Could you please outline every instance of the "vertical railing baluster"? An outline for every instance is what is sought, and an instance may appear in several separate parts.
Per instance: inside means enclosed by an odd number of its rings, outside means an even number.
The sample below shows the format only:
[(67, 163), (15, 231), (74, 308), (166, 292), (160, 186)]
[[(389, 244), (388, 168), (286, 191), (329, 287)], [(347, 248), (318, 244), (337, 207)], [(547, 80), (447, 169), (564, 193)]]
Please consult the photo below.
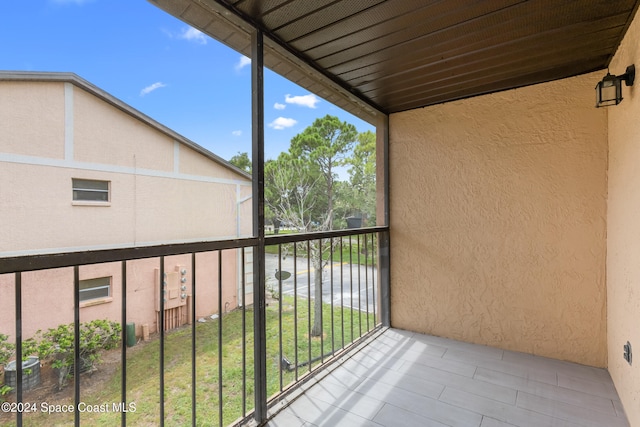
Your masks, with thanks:
[(160, 338), (159, 358), (160, 380), (159, 386), (160, 422), (160, 426), (164, 426), (164, 400), (165, 396), (164, 383), (164, 365), (165, 355), (164, 351), (165, 335), (165, 327), (164, 329), (165, 321), (164, 311), (165, 303), (165, 259), (163, 255), (160, 258), (160, 284), (159, 282), (160, 290), (159, 297), (160, 309), (158, 321), (158, 326)]
[(330, 304), (331, 310), (331, 354), (335, 353), (335, 331), (334, 300), (334, 271), (333, 273), (334, 266), (334, 260), (333, 262), (334, 254), (334, 239), (330, 237), (330, 259), (329, 263), (330, 267), (330, 296), (331, 300)]
[(344, 263), (343, 254), (343, 238), (341, 235), (339, 244), (340, 246), (340, 296), (341, 318), (341, 348), (345, 347), (344, 333), (345, 335), (344, 326), (344, 271), (343, 267)]
[(246, 281), (245, 258), (245, 248), (241, 248), (241, 272), (242, 276), (241, 281), (242, 291), (241, 295), (242, 307), (242, 391), (242, 413), (244, 418), (246, 415)]
[(351, 342), (355, 341), (354, 340), (354, 308), (353, 303), (354, 305), (353, 290), (353, 265), (352, 234), (349, 237), (349, 260), (350, 266), (349, 270), (350, 278), (350, 313), (351, 335)]
[(283, 376), (282, 367), (283, 351), (282, 332), (283, 334), (282, 325), (282, 304), (283, 300), (282, 295), (282, 246), (280, 243), (278, 246), (278, 293), (279, 297), (278, 312), (279, 343), (279, 364), (278, 362), (279, 370), (279, 381), (280, 393), (283, 389)]
[(379, 284), (380, 314), (382, 326), (386, 327), (390, 327), (390, 257), (390, 237), (388, 231), (384, 231), (378, 235), (379, 253), (379, 260), (380, 264), (379, 271)]
[(223, 333), (222, 324), (222, 271), (222, 251), (218, 249), (218, 382), (219, 426), (223, 427), (223, 365), (222, 360), (223, 354), (222, 350), (223, 342), (222, 337)]
[(311, 370), (312, 347), (311, 334), (311, 272), (311, 265), (310, 261), (311, 257), (311, 251), (310, 240), (307, 240), (307, 274), (308, 278), (307, 283), (307, 294), (308, 328), (308, 361), (309, 373)]
[(366, 310), (366, 319), (367, 331), (371, 330), (370, 329), (369, 310), (369, 297), (368, 288), (369, 284), (368, 277), (368, 260), (369, 252), (368, 254), (367, 234), (363, 234), (364, 242), (365, 264), (365, 290), (366, 306), (365, 304)]
[[(23, 402), (23, 396), (22, 377), (23, 373), (21, 360), (22, 362), (22, 277), (21, 272), (16, 272), (14, 277), (15, 295), (15, 311), (16, 357), (16, 402)], [(21, 427), (23, 422), (22, 411), (16, 411), (16, 425)]]
[(197, 358), (196, 347), (197, 343), (196, 300), (196, 254), (192, 252), (191, 257), (191, 336), (192, 340), (191, 347), (191, 377), (192, 386), (191, 395), (192, 404), (191, 413), (192, 425), (196, 425), (197, 413)]
[(378, 265), (377, 254), (375, 242), (377, 233), (372, 233), (371, 236), (372, 260), (372, 296), (373, 314), (374, 328), (378, 324), (377, 320), (376, 311), (377, 302), (375, 298), (375, 289), (376, 283), (375, 279)]
[(318, 244), (319, 248), (318, 253), (319, 260), (318, 261), (320, 267), (318, 271), (319, 279), (316, 279), (316, 281), (319, 285), (320, 290), (315, 292), (319, 295), (319, 302), (315, 300), (314, 307), (320, 307), (319, 313), (315, 313), (315, 315), (319, 315), (320, 319), (319, 321), (320, 327), (320, 358), (321, 364), (324, 363), (324, 342), (323, 331), (324, 327), (323, 320), (323, 300), (322, 302), (323, 292), (322, 284), (323, 278), (323, 270), (322, 247), (322, 239), (318, 239)]
[[(127, 261), (121, 261), (121, 323), (122, 327), (121, 356), (121, 400), (123, 407), (125, 406), (127, 401), (126, 397), (127, 379), (126, 380), (127, 372), (127, 339), (128, 341), (127, 332), (128, 332), (127, 325)], [(121, 426), (126, 427), (126, 417), (127, 411), (122, 411), (121, 416)]]
[(362, 337), (362, 312), (361, 307), (362, 309), (361, 286), (361, 275), (360, 254), (361, 250), (360, 243), (360, 233), (357, 236), (357, 269), (358, 291), (358, 320), (359, 330), (358, 337)]
[(293, 260), (294, 266), (293, 270), (294, 282), (294, 350), (295, 372), (295, 381), (298, 382), (298, 306), (297, 283), (297, 245), (295, 242), (293, 245)]
[(74, 426), (79, 427), (80, 423), (80, 414), (79, 410), (80, 396), (80, 321), (79, 298), (79, 266), (75, 265), (74, 268), (74, 400), (75, 404), (74, 413)]

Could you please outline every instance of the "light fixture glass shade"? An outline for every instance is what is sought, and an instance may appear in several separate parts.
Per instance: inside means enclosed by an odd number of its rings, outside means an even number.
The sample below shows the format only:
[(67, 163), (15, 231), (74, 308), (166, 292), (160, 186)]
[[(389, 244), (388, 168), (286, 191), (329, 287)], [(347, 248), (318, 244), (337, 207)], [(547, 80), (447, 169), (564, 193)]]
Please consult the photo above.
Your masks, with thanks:
[(604, 107), (618, 104), (622, 101), (621, 80), (616, 77), (608, 73), (596, 86), (596, 107)]
[(609, 72), (596, 86), (596, 107), (604, 107), (619, 104), (622, 100), (622, 82), (624, 81), (626, 86), (632, 86), (635, 79), (635, 67), (633, 64), (627, 67), (625, 74), (619, 76), (611, 75)]

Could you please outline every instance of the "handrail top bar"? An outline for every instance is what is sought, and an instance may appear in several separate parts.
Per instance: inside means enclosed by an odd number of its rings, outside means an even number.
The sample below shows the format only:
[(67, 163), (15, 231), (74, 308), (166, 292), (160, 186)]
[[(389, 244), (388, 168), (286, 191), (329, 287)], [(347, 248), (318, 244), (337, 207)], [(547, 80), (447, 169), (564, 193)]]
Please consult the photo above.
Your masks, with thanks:
[(0, 258), (0, 274), (59, 268), (102, 263), (123, 261), (195, 253), (255, 246), (259, 243), (257, 237), (214, 241), (207, 241), (159, 245), (95, 250), (76, 252), (66, 252), (54, 254), (45, 254)]
[[(195, 253), (232, 249), (256, 246), (259, 239), (255, 237), (214, 241), (207, 241), (160, 245), (96, 250), (77, 252), (65, 252), (54, 254), (29, 255), (13, 257), (0, 258), (0, 274), (13, 273), (102, 263), (123, 261)], [(388, 231), (388, 227), (369, 227), (371, 228), (352, 229), (306, 233), (268, 236), (265, 239), (265, 245), (272, 245), (310, 240), (330, 238)]]
[(371, 227), (354, 229), (349, 229), (313, 232), (296, 234), (286, 234), (270, 235), (265, 237), (265, 246), (276, 245), (281, 244), (298, 242), (310, 240), (324, 239), (356, 235), (375, 233), (388, 231), (390, 227), (384, 226)]

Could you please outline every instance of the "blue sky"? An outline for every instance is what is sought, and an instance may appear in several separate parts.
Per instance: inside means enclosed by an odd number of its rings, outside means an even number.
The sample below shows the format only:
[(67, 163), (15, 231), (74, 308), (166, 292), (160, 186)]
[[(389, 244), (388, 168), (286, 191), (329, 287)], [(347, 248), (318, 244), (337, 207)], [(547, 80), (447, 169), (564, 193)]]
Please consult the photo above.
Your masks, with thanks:
[[(239, 151), (251, 152), (251, 99), (249, 62), (239, 54), (143, 0), (2, 0), (0, 4), (0, 69), (9, 70), (73, 72), (135, 108), (227, 160)], [(265, 156), (274, 159), (279, 152), (287, 150), (291, 138), (301, 132), (317, 118), (331, 113), (355, 125), (358, 131), (375, 130), (372, 126), (347, 113), (272, 72), (266, 71), (265, 79)]]

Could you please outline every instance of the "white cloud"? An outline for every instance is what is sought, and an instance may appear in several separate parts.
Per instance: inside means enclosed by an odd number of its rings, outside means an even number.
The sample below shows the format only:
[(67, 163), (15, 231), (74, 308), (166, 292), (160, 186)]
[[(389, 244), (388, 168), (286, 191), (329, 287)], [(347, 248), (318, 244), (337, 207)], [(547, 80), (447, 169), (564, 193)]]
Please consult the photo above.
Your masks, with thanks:
[(285, 106), (287, 105), (276, 102), (274, 105), (274, 108), (277, 110), (283, 110), (287, 107)]
[(316, 104), (320, 101), (314, 94), (310, 94), (302, 96), (292, 96), (288, 94), (285, 97), (285, 103), (293, 104), (310, 108), (316, 108)]
[(270, 127), (277, 130), (281, 130), (294, 126), (297, 122), (295, 119), (282, 117), (279, 117), (267, 125)]
[(238, 71), (247, 66), (251, 64), (251, 59), (243, 55), (241, 55), (239, 61), (235, 66), (235, 70)]
[(144, 96), (160, 88), (166, 87), (167, 85), (161, 82), (157, 82), (150, 85), (141, 90), (140, 95), (140, 96)]
[(242, 130), (234, 130), (236, 131), (232, 131), (232, 135), (235, 136), (241, 136), (242, 134)]
[(181, 34), (179, 36), (180, 39), (182, 39), (200, 44), (206, 44), (207, 40), (204, 34), (198, 30), (192, 27), (188, 27), (183, 29)]

